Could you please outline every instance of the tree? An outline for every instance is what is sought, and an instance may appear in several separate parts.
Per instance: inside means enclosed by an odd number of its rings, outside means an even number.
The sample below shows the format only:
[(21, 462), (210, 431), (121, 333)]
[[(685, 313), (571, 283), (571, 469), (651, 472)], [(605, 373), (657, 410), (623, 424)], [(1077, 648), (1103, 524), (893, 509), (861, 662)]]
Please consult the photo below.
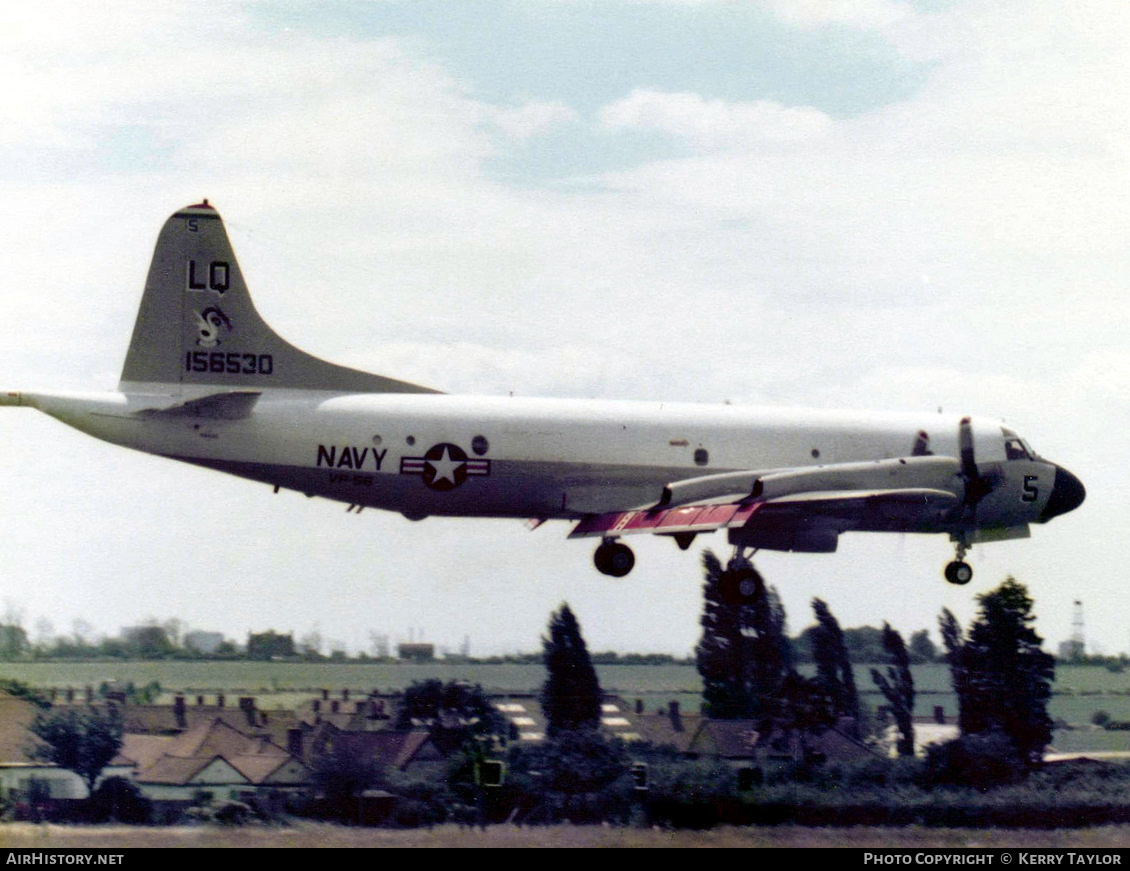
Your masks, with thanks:
[(145, 660), (162, 658), (166, 658), (172, 654), (174, 649), (166, 633), (165, 629), (154, 622), (146, 625), (131, 628), (125, 633), (123, 639), (129, 656)]
[(938, 658), (937, 648), (930, 638), (926, 630), (922, 629), (909, 635), (908, 650), (912, 662), (921, 663), (932, 663)]
[(554, 736), (561, 732), (598, 727), (600, 722), (602, 692), (577, 620), (568, 605), (563, 603), (560, 609), (551, 615), (548, 627), (549, 637), (543, 637), (544, 662), (549, 675), (542, 689), (540, 702), (547, 721), (547, 735)]
[(1032, 602), (1024, 585), (1009, 576), (997, 589), (978, 596), (979, 614), (964, 638), (952, 614), (945, 610), (942, 616), (942, 631), (960, 710), (959, 719), (963, 735), (1000, 732), (1010, 740), (1021, 760), (1029, 766), (1039, 763), (1052, 735), (1052, 722), (1047, 710), (1055, 668), (1054, 658), (1041, 649), (1042, 639), (1033, 628)]
[(247, 655), (250, 660), (268, 660), (274, 658), (286, 658), (295, 656), (296, 652), (293, 635), (277, 633), (272, 629), (262, 633), (249, 633), (247, 645)]
[(908, 650), (900, 634), (888, 624), (884, 622), (883, 633), (884, 645), (891, 661), (885, 675), (875, 668), (871, 669), (871, 678), (887, 700), (899, 732), (897, 749), (900, 756), (909, 757), (915, 754), (914, 739), (913, 714), (915, 691)]
[(434, 745), (446, 754), (459, 749), (462, 745), (475, 736), (505, 734), (506, 721), (489, 700), (480, 685), (473, 685), (460, 681), (451, 681), (445, 684), (434, 678), (423, 681), (415, 681), (405, 691), (399, 711), (396, 725), (398, 729), (407, 729), (417, 722), (428, 726)]
[(14, 660), (22, 658), (30, 651), (31, 647), (26, 631), (22, 626), (14, 623), (0, 624), (0, 659), (7, 660)]
[(844, 640), (844, 635), (836, 619), (824, 601), (815, 597), (811, 605), (818, 622), (817, 630), (812, 637), (817, 673), (816, 679), (818, 684), (831, 701), (833, 714), (852, 719), (857, 738), (860, 713), (859, 702), (851, 664)]
[(696, 648), (696, 664), (703, 681), (704, 714), (715, 719), (759, 719), (768, 730), (777, 715), (786, 678), (794, 673), (792, 649), (786, 633), (786, 615), (775, 590), (765, 587), (751, 603), (735, 604), (724, 597), (725, 573), (753, 569), (749, 561), (739, 556), (731, 559), (725, 569), (712, 551), (703, 553), (704, 581), (704, 610), (701, 620), (703, 634)]
[(334, 817), (347, 820), (355, 818), (359, 814), (358, 797), (362, 792), (384, 782), (385, 773), (369, 753), (360, 752), (347, 740), (335, 732), (334, 737), (323, 750), (315, 755), (311, 767), (311, 778), (322, 799), (326, 811)]
[(94, 793), (94, 787), (102, 771), (117, 754), (122, 746), (122, 721), (116, 710), (101, 711), (94, 709), (80, 710), (67, 709), (38, 715), (30, 726), (31, 731), (47, 743), (34, 751), (35, 758), (53, 763), (76, 773), (84, 780), (90, 793)]
[(623, 813), (630, 793), (626, 781), (629, 764), (628, 755), (623, 743), (617, 738), (608, 739), (596, 729), (563, 731), (534, 744), (516, 742), (511, 745), (509, 753), (510, 770), (518, 780), (527, 782), (532, 793), (540, 795), (542, 808), (548, 822), (558, 815), (577, 823), (596, 822), (614, 814), (616, 807)]

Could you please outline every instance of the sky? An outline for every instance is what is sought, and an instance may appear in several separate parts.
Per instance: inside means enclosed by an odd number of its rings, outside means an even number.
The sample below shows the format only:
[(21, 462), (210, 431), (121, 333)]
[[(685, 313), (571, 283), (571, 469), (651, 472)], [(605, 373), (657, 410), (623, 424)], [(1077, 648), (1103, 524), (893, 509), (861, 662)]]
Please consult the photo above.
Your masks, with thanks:
[[(0, 37), (0, 241), (4, 254), (0, 388), (110, 391), (116, 386), (156, 235), (169, 213), (206, 197), (221, 213), (259, 311), (286, 339), (326, 359), (452, 392), (966, 413), (1000, 418), (1087, 484), (1087, 502), (1024, 539), (973, 548), (974, 582), (953, 588), (940, 575), (953, 550), (945, 536), (844, 535), (835, 555), (759, 553), (755, 562), (782, 598), (794, 633), (812, 623), (811, 599), (823, 598), (844, 627), (883, 624), (934, 635), (943, 607), (969, 624), (982, 594), (1012, 574), (1028, 586), (1048, 648), (1071, 637), (1080, 600), (1089, 652), (1114, 653), (1130, 649), (1126, 435), (1130, 428), (1130, 319), (1127, 306), (1130, 181), (1130, 7), (1119, 0), (596, 0), (151, 3), (37, 3), (10, 10)], [(25, 408), (0, 414), (0, 616), (21, 619), (33, 638), (175, 619), (243, 641), (249, 631), (288, 631), (357, 653), (377, 634), (487, 655), (538, 649), (551, 611), (568, 601), (591, 649), (690, 654), (700, 634), (702, 547), (729, 554), (723, 535), (700, 537), (686, 554), (666, 540), (635, 538), (636, 570), (620, 581), (596, 573), (589, 542), (566, 542), (567, 524), (432, 518), (421, 522), (285, 492), (101, 443)]]

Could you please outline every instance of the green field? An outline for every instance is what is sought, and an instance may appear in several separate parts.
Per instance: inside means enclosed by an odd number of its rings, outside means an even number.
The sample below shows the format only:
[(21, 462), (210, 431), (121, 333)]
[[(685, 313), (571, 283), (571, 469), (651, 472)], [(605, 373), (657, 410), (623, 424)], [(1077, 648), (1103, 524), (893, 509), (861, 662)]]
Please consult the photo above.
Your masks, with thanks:
[[(336, 695), (346, 687), (355, 695), (377, 689), (384, 692), (406, 688), (413, 682), (429, 678), (475, 682), (494, 693), (536, 693), (546, 676), (542, 665), (496, 664), (418, 664), (238, 662), (106, 662), (50, 663), (0, 663), (0, 675), (43, 688), (97, 688), (102, 682), (116, 680), (142, 686), (156, 680), (164, 689), (163, 701), (170, 702), (174, 691), (211, 697), (218, 693), (255, 696), (261, 709), (276, 710), (292, 706), (296, 700), (327, 688)], [(1115, 720), (1130, 722), (1130, 671), (1115, 674), (1101, 667), (1060, 666), (1049, 711), (1055, 720), (1074, 725), (1088, 725), (1094, 712), (1104, 710)], [(686, 711), (698, 710), (702, 682), (693, 665), (607, 665), (597, 667), (603, 689), (633, 703), (639, 698), (648, 710), (666, 706), (668, 700), (678, 700)], [(914, 666), (918, 714), (928, 715), (939, 704), (950, 714), (956, 713), (956, 701), (950, 688), (948, 667), (936, 664)], [(1091, 730), (1078, 730), (1071, 743), (1086, 739), (1090, 749), (1130, 749), (1130, 732), (1100, 732), (1088, 737)], [(868, 707), (876, 708), (882, 701), (870, 678), (870, 666), (856, 665), (855, 670), (857, 684)]]

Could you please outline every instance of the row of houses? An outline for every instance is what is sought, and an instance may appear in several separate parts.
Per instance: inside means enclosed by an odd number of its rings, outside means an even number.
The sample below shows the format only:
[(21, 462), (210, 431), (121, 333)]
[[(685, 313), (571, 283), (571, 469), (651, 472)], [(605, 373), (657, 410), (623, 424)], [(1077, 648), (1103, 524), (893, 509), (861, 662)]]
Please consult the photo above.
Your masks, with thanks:
[[(123, 746), (102, 777), (120, 776), (134, 783), (152, 804), (158, 819), (173, 819), (192, 805), (233, 801), (279, 808), (293, 796), (310, 791), (317, 760), (338, 754), (382, 768), (424, 774), (444, 766), (445, 758), (421, 723), (407, 730), (394, 729), (397, 695), (372, 693), (352, 699), (347, 691), (334, 699), (325, 691), (290, 710), (260, 710), (254, 697), (242, 696), (234, 707), (223, 697), (177, 696), (172, 705), (129, 705), (119, 698), (97, 703), (71, 699), (70, 707), (113, 704), (123, 719)], [(607, 696), (602, 707), (602, 730), (626, 741), (673, 747), (687, 758), (714, 758), (740, 766), (771, 760), (794, 760), (802, 752), (795, 738), (788, 735), (761, 735), (752, 721), (722, 721), (683, 711), (677, 701), (648, 712), (642, 703)], [(37, 791), (55, 801), (86, 798), (84, 782), (74, 773), (33, 759), (41, 741), (29, 728), (39, 709), (26, 700), (0, 693), (0, 799), (19, 800)], [(509, 694), (495, 697), (492, 702), (508, 723), (509, 740), (528, 743), (544, 740), (545, 722), (535, 694)], [(856, 740), (847, 721), (806, 740), (805, 752), (818, 758), (847, 762), (869, 759), (888, 750)], [(930, 737), (936, 741), (957, 728), (936, 711)]]

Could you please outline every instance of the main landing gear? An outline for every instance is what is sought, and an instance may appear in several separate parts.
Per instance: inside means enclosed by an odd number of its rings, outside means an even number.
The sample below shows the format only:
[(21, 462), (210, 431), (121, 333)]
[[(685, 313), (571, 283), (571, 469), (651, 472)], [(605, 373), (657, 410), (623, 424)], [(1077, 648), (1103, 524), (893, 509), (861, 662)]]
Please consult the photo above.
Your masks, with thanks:
[(633, 551), (627, 546), (612, 538), (605, 538), (594, 553), (594, 563), (597, 569), (603, 574), (618, 578), (626, 576), (634, 567), (635, 559)]
[(959, 539), (956, 545), (956, 559), (947, 564), (944, 571), (944, 576), (949, 583), (957, 585), (965, 585), (971, 581), (973, 574), (972, 567), (964, 561), (969, 546), (964, 540)]
[(728, 568), (723, 571), (719, 579), (720, 596), (725, 603), (731, 605), (751, 605), (764, 595), (765, 591), (764, 581), (758, 572), (750, 565), (732, 570)]

